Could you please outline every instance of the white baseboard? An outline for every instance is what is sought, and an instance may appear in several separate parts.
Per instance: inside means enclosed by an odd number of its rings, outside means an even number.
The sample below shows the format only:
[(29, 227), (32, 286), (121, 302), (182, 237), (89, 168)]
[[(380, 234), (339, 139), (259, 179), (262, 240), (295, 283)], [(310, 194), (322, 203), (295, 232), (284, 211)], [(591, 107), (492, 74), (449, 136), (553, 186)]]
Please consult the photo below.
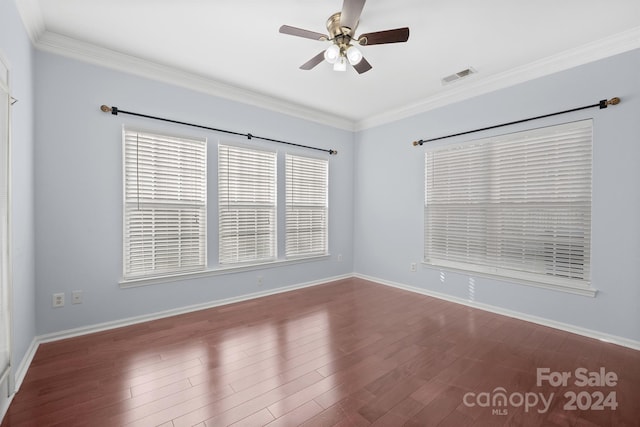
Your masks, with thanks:
[[(25, 355), (15, 371), (16, 372), (10, 371), (9, 376), (4, 383), (7, 387), (6, 389), (2, 386), (2, 396), (0, 396), (0, 423), (2, 422), (16, 393), (19, 389), (26, 375), (28, 369), (31, 363), (39, 345), (36, 338), (34, 338), (31, 343)], [(5, 395), (5, 391), (9, 391), (9, 396)]]
[(1, 424), (4, 419), (4, 415), (5, 416), (12, 401), (13, 397), (13, 395), (9, 396), (8, 397), (4, 395), (4, 389), (1, 396), (0, 394), (0, 422)]
[(0, 381), (0, 424), (2, 423), (10, 405), (13, 398), (14, 394), (8, 394), (9, 382), (9, 378), (6, 378), (2, 381)]
[[(294, 285), (265, 291), (248, 294), (170, 310), (77, 328), (43, 335), (35, 337), (21, 362), (15, 372), (14, 391), (18, 391), (40, 344), (122, 327), (220, 306), (296, 290), (328, 283), (353, 277), (359, 278), (380, 284), (416, 293), (518, 319), (615, 344), (640, 351), (640, 342), (633, 340), (547, 319), (518, 312), (441, 293), (361, 274), (353, 273)], [(5, 414), (12, 396), (0, 408), (0, 421)]]
[(211, 301), (206, 303), (194, 305), (138, 316), (57, 332), (34, 337), (25, 355), (15, 371), (14, 391), (7, 399), (0, 399), (0, 422), (2, 421), (15, 394), (22, 384), (39, 346), (41, 344), (98, 332), (132, 325), (145, 322), (220, 306), (296, 290), (333, 282), (353, 277), (352, 273), (309, 282), (253, 293), (225, 299)]
[(355, 277), (388, 286), (432, 297), (502, 315), (572, 333), (610, 343), (630, 348), (636, 350), (640, 350), (640, 342), (626, 338), (608, 334), (602, 332), (576, 326), (507, 309), (461, 298), (433, 291), (415, 287), (361, 274), (354, 274)]
[(319, 285), (353, 277), (352, 273), (299, 284), (228, 298), (164, 311), (107, 322), (46, 334), (36, 337), (38, 343), (46, 343), (93, 333), (132, 325), (173, 316), (240, 302), (291, 291)]
[(16, 370), (14, 376), (14, 394), (19, 390), (22, 384), (33, 359), (39, 346), (40, 342), (37, 336), (32, 341), (25, 355), (18, 366)]

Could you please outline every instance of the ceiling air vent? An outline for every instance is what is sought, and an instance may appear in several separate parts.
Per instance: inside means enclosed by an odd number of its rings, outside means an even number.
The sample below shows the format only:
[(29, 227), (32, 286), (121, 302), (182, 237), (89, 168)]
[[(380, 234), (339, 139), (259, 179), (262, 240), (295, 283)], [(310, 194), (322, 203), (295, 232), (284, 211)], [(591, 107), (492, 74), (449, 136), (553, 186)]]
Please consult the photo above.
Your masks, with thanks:
[(473, 74), (477, 73), (477, 71), (472, 67), (467, 68), (451, 75), (442, 78), (442, 84), (445, 85), (453, 82)]

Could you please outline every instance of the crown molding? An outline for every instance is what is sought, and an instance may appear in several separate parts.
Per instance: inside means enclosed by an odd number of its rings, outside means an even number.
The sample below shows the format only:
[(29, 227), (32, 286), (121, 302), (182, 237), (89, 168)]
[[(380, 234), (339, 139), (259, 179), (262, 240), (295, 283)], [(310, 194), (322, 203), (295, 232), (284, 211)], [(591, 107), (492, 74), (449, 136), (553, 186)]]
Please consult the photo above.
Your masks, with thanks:
[(452, 84), (444, 90), (415, 103), (410, 104), (356, 121), (269, 95), (245, 89), (171, 67), (97, 46), (55, 33), (46, 30), (38, 0), (15, 0), (26, 30), (35, 48), (82, 61), (197, 91), (344, 130), (359, 131), (390, 123), (484, 94), (632, 50), (640, 48), (640, 26), (510, 70), (485, 77), (479, 74)]
[(37, 49), (93, 64), (166, 83), (257, 107), (341, 129), (354, 131), (354, 122), (350, 120), (325, 112), (280, 99), (254, 91), (245, 89), (171, 67), (101, 47), (49, 31), (44, 31), (34, 44)]
[(16, 7), (21, 18), (27, 33), (32, 43), (35, 45), (41, 36), (45, 31), (45, 25), (44, 20), (38, 0), (15, 0)]
[(360, 131), (403, 119), (454, 103), (511, 86), (592, 62), (632, 50), (640, 48), (640, 26), (609, 37), (568, 50), (551, 56), (492, 76), (482, 77), (479, 73), (461, 81), (452, 83), (449, 89), (442, 91), (419, 102), (373, 116), (355, 123), (355, 130)]

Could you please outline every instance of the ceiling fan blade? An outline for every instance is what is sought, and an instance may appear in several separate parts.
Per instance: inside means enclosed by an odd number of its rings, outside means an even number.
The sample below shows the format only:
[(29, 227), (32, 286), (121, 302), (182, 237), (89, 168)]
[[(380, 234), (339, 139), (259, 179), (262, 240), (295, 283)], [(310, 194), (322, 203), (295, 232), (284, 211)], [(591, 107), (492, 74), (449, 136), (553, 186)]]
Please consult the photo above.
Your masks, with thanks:
[(352, 67), (360, 74), (364, 73), (368, 71), (372, 68), (371, 64), (364, 58), (362, 58), (360, 62)]
[(329, 39), (327, 35), (315, 32), (294, 27), (286, 25), (282, 25), (279, 30), (280, 33), (301, 37), (311, 39), (324, 41)]
[(371, 45), (392, 43), (405, 42), (409, 39), (409, 28), (404, 26), (403, 28), (381, 31), (363, 34), (358, 37), (358, 41), (361, 45), (366, 46)]
[(361, 15), (363, 8), (365, 4), (366, 0), (343, 0), (343, 7), (341, 12), (340, 25), (342, 27), (347, 27), (351, 29), (351, 30), (355, 30)]
[(311, 59), (299, 67), (300, 69), (305, 70), (310, 70), (316, 66), (324, 60), (324, 51), (322, 51)]

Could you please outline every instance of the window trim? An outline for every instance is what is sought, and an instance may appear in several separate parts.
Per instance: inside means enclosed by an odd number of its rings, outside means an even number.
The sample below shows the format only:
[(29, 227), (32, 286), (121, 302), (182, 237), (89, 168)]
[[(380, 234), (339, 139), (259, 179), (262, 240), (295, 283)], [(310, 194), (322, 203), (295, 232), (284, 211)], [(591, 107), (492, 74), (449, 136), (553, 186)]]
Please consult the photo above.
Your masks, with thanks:
[[(122, 174), (123, 178), (122, 183), (123, 187), (122, 194), (123, 201), (122, 210), (122, 273), (121, 283), (126, 283), (138, 280), (143, 280), (182, 274), (187, 274), (204, 271), (208, 268), (208, 229), (207, 225), (208, 199), (208, 173), (207, 169), (208, 145), (207, 139), (202, 137), (179, 135), (157, 130), (145, 130), (137, 127), (122, 125)], [(204, 157), (203, 161), (204, 169), (204, 198), (202, 207), (204, 214), (201, 219), (204, 221), (201, 241), (202, 251), (203, 264), (189, 268), (185, 268), (181, 270), (165, 271), (158, 273), (149, 273), (137, 275), (127, 275), (127, 239), (126, 235), (127, 231), (127, 210), (129, 205), (127, 203), (127, 192), (126, 143), (127, 133), (147, 134), (151, 137), (155, 137), (179, 140), (185, 140), (202, 143), (204, 148)], [(162, 205), (169, 206), (165, 203), (159, 202), (154, 204), (161, 208)], [(193, 205), (193, 203), (186, 203), (185, 206)]]
[(119, 287), (125, 289), (158, 284), (175, 282), (185, 280), (192, 280), (201, 278), (253, 271), (257, 271), (271, 268), (327, 260), (331, 258), (330, 254), (320, 256), (283, 260), (277, 260), (268, 262), (251, 264), (227, 266), (223, 266), (213, 269), (160, 276), (156, 276), (136, 279), (123, 279), (119, 281)]
[(566, 293), (590, 297), (595, 297), (599, 290), (591, 285), (587, 286), (576, 286), (572, 284), (562, 285), (541, 282), (534, 279), (536, 278), (529, 279), (522, 277), (512, 277), (486, 272), (474, 271), (449, 265), (432, 264), (424, 260), (420, 263), (425, 267), (433, 270), (450, 272), (466, 276), (470, 278), (479, 277), (485, 278), (507, 283), (511, 283), (549, 290), (560, 291)]
[[(285, 196), (286, 191), (279, 191), (287, 185), (284, 173), (285, 155), (305, 156), (294, 151), (281, 151), (257, 148), (240, 143), (219, 140), (215, 145), (216, 149), (215, 154), (207, 153), (208, 161), (215, 158), (216, 168), (208, 168), (207, 175), (208, 196), (216, 199), (216, 205), (219, 201), (218, 194), (219, 190), (218, 181), (218, 158), (220, 145), (244, 149), (251, 149), (275, 153), (276, 170), (275, 174), (276, 200), (276, 259), (260, 262), (251, 262), (232, 264), (220, 264), (219, 259), (211, 260), (210, 264), (204, 270), (189, 271), (143, 277), (126, 278), (122, 275), (118, 281), (118, 286), (122, 289), (134, 288), (159, 284), (176, 282), (248, 272), (315, 262), (323, 262), (331, 259), (331, 255), (327, 236), (327, 253), (309, 256), (290, 258), (284, 258), (284, 251), (278, 251), (281, 238), (285, 239), (285, 228), (280, 226), (280, 221), (285, 221), (286, 213), (282, 207), (286, 204), (280, 199)], [(215, 217), (211, 216), (214, 211), (209, 211), (207, 220), (213, 220), (219, 224), (219, 206), (215, 206)], [(207, 234), (208, 244), (220, 245), (218, 239), (209, 240), (209, 237), (216, 237), (217, 233), (213, 235)], [(163, 135), (163, 132), (149, 131), (136, 128), (133, 131), (146, 132)], [(327, 206), (327, 235), (329, 231), (328, 219), (329, 215)], [(329, 174), (327, 169), (327, 193), (329, 184)], [(215, 180), (213, 187), (209, 186), (211, 179)], [(219, 257), (218, 252), (212, 250), (209, 254), (215, 254)], [(208, 233), (214, 230), (209, 227)], [(329, 200), (327, 195), (327, 205)]]
[[(284, 212), (285, 230), (284, 234), (285, 246), (284, 254), (286, 259), (299, 259), (310, 258), (327, 255), (329, 252), (329, 163), (327, 159), (323, 159), (316, 157), (307, 156), (291, 153), (285, 153), (284, 159), (285, 177), (285, 205)], [(288, 244), (289, 240), (288, 225), (288, 221), (290, 209), (299, 205), (289, 204), (289, 194), (293, 195), (293, 190), (290, 186), (290, 181), (293, 177), (290, 176), (289, 161), (295, 161), (295, 159), (300, 159), (303, 161), (322, 162), (324, 171), (324, 205), (321, 210), (318, 205), (314, 205), (314, 209), (311, 211), (322, 210), (325, 217), (323, 225), (324, 243), (323, 252), (309, 252), (300, 254), (288, 255), (289, 248)]]
[[(505, 282), (514, 283), (594, 297), (598, 291), (591, 285), (591, 260), (592, 250), (588, 254), (588, 270), (589, 276), (584, 279), (569, 279), (556, 275), (552, 275), (543, 280), (545, 274), (512, 269), (505, 265), (484, 265), (462, 260), (456, 261), (445, 259), (441, 256), (430, 256), (428, 252), (427, 221), (427, 189), (428, 169), (427, 165), (428, 153), (440, 150), (448, 150), (487, 143), (517, 140), (541, 132), (548, 128), (547, 136), (555, 129), (563, 127), (563, 129), (586, 128), (588, 122), (591, 135), (589, 140), (591, 152), (593, 152), (593, 124), (591, 118), (574, 122), (555, 124), (539, 128), (522, 130), (503, 135), (499, 135), (473, 140), (444, 145), (440, 144), (436, 145), (425, 152), (424, 182), (425, 186), (424, 213), (423, 221), (424, 229), (424, 239), (423, 243), (424, 253), (422, 264), (429, 268), (456, 272), (470, 276), (484, 277)], [(590, 188), (593, 189), (593, 176), (592, 153), (590, 159), (591, 163), (589, 171)], [(588, 230), (589, 242), (592, 243), (591, 222), (589, 221)], [(589, 211), (591, 214), (592, 196), (590, 192)], [(587, 248), (593, 248), (591, 244)]]
[[(279, 238), (278, 221), (279, 212), (278, 199), (278, 152), (274, 150), (264, 149), (220, 142), (217, 146), (217, 208), (218, 215), (217, 219), (218, 227), (218, 255), (217, 264), (220, 269), (230, 267), (239, 267), (263, 264), (278, 261), (279, 257), (278, 238)], [(223, 257), (222, 244), (223, 246), (222, 230), (223, 208), (221, 188), (222, 183), (221, 176), (222, 172), (221, 165), (223, 148), (229, 150), (235, 150), (247, 152), (260, 153), (270, 156), (273, 163), (273, 168), (270, 175), (273, 181), (273, 194), (272, 205), (269, 204), (261, 205), (265, 210), (272, 211), (273, 219), (270, 237), (272, 254), (266, 258), (240, 260), (225, 262), (222, 261)], [(248, 206), (253, 206), (257, 212), (259, 204), (254, 203)], [(243, 204), (235, 204), (229, 206), (236, 206), (238, 211)]]

